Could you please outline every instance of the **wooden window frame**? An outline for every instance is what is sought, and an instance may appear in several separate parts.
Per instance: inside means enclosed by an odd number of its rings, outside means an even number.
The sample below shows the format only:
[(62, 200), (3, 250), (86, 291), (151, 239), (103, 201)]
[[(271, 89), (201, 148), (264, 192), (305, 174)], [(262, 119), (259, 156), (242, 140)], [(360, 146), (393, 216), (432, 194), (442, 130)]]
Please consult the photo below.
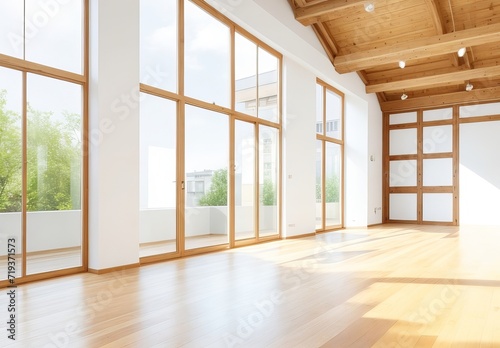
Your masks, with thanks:
[[(22, 147), (22, 188), (21, 236), (22, 240), (21, 251), (21, 276), (15, 279), (15, 283), (19, 284), (88, 271), (88, 210), (89, 198), (88, 194), (89, 152), (89, 120), (88, 116), (89, 56), (89, 0), (82, 0), (82, 31), (83, 35), (82, 46), (82, 74), (71, 72), (7, 55), (0, 54), (0, 67), (16, 70), (22, 73)], [(82, 113), (81, 120), (82, 152), (81, 205), (82, 216), (81, 231), (81, 266), (32, 274), (27, 275), (27, 261), (27, 179), (27, 74), (39, 75), (82, 86)], [(8, 280), (1, 280), (0, 288), (11, 285)]]
[[(317, 77), (316, 84), (322, 87), (322, 125), (321, 127), (322, 133), (316, 133), (316, 140), (321, 141), (322, 154), (321, 163), (321, 203), (322, 217), (321, 228), (317, 228), (315, 232), (325, 232), (344, 228), (345, 215), (344, 208), (344, 184), (345, 180), (344, 176), (344, 166), (345, 148), (344, 144), (345, 134), (345, 95), (340, 91)], [(326, 143), (333, 143), (339, 145), (341, 148), (341, 169), (340, 192), (339, 194), (341, 203), (340, 208), (340, 224), (336, 225), (326, 225), (326, 202), (325, 198), (326, 184)], [(327, 90), (336, 94), (341, 97), (341, 129), (341, 139), (330, 137), (326, 135), (328, 131), (326, 115), (326, 94)]]
[[(227, 26), (230, 31), (230, 81), (231, 85), (230, 108), (202, 101), (185, 95), (184, 76), (185, 59), (184, 54), (184, 0), (177, 0), (178, 12), (177, 45), (178, 49), (177, 56), (177, 93), (140, 83), (140, 92), (172, 100), (177, 103), (177, 182), (182, 185), (185, 174), (185, 155), (184, 151), (185, 133), (185, 106), (189, 105), (224, 114), (229, 118), (229, 155), (228, 162), (229, 166), (228, 177), (229, 240), (227, 244), (211, 246), (195, 249), (185, 249), (185, 239), (184, 235), (185, 227), (184, 214), (185, 204), (184, 189), (178, 185), (177, 191), (176, 206), (177, 234), (177, 252), (140, 257), (141, 264), (149, 263), (208, 252), (216, 251), (268, 241), (280, 239), (282, 235), (282, 97), (282, 66), (283, 58), (282, 54), (253, 35), (246, 30), (229, 19), (202, 0), (188, 0)], [(277, 102), (278, 112), (278, 122), (272, 122), (258, 117), (258, 112), (253, 116), (237, 111), (235, 107), (235, 36), (236, 32), (277, 58), (278, 62), (278, 98)], [(235, 183), (235, 120), (248, 122), (254, 124), (255, 130), (255, 210), (255, 238), (242, 240), (235, 240), (235, 195), (234, 191)], [(258, 233), (259, 219), (259, 144), (259, 124), (275, 128), (278, 132), (278, 173), (277, 202), (278, 210), (277, 235), (260, 237)], [(258, 100), (258, 75), (257, 77), (257, 102)]]

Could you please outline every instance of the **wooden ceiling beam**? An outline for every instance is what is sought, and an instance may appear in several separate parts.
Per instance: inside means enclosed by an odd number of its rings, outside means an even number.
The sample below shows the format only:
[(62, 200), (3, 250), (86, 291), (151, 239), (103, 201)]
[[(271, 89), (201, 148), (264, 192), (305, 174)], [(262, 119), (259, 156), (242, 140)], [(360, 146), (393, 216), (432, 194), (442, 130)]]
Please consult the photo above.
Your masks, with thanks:
[(338, 53), (337, 45), (336, 44), (330, 36), (327, 30), (324, 26), (323, 23), (316, 23), (311, 26), (316, 34), (318, 38), (329, 58), (333, 65), (333, 62), (335, 57)]
[(441, 35), (445, 33), (446, 31), (443, 25), (443, 23), (440, 12), (436, 3), (436, 0), (426, 0), (426, 2), (432, 16), (432, 17), (437, 34)]
[(380, 65), (391, 63), (396, 63), (401, 60), (408, 61), (412, 59), (418, 59), (455, 52), (461, 47), (475, 46), (500, 41), (500, 23), (450, 33), (423, 38), (415, 40), (377, 49), (372, 49), (345, 55), (340, 55), (335, 58), (334, 63), (336, 71), (340, 73), (346, 73), (371, 68)]
[(366, 90), (367, 93), (373, 93), (390, 91), (409, 90), (419, 88), (423, 88), (454, 85), (458, 83), (462, 83), (469, 80), (483, 78), (491, 78), (500, 76), (500, 66), (493, 66), (491, 67), (486, 67), (474, 69), (461, 70), (456, 72), (422, 77), (418, 78), (390, 82), (377, 84), (367, 85)]
[(383, 112), (389, 112), (415, 110), (421, 108), (432, 108), (456, 105), (462, 105), (480, 103), (498, 101), (498, 97), (500, 94), (500, 87), (489, 87), (491, 88), (475, 89), (469, 92), (466, 91), (458, 92), (414, 98), (409, 98), (405, 100), (401, 100), (381, 102), (380, 105)]
[(327, 0), (316, 4), (304, 7), (299, 7), (294, 10), (295, 19), (305, 26), (307, 26), (321, 21), (321, 17), (327, 15), (331, 14), (333, 12), (356, 6), (364, 6), (366, 0)]

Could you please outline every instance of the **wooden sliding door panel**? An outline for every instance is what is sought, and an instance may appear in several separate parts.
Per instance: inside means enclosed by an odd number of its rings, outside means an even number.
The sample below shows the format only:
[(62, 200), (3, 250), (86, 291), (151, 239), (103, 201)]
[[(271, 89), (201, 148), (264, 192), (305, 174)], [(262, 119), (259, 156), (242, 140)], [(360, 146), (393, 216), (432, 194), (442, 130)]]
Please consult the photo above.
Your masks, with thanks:
[(457, 116), (453, 107), (433, 110), (421, 110), (396, 114), (385, 114), (386, 120), (384, 124), (384, 163), (385, 181), (384, 185), (386, 198), (384, 202), (387, 212), (384, 216), (386, 221), (404, 221), (422, 223), (458, 224), (458, 192), (457, 188), (458, 178), (457, 159), (458, 153), (457, 136)]

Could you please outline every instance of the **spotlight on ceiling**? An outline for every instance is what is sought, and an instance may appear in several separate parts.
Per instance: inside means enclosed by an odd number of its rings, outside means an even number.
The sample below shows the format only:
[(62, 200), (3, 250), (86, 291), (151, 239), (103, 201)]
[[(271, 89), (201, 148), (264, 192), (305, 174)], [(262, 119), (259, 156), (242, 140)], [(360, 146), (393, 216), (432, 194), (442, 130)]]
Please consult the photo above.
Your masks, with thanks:
[(469, 82), (468, 82), (465, 88), (466, 92), (467, 90), (468, 92), (472, 90), (474, 86)]
[(408, 95), (404, 93), (401, 95), (401, 100), (406, 100), (408, 97)]
[(374, 11), (375, 7), (373, 2), (367, 2), (364, 4), (364, 8), (366, 12), (370, 12), (369, 13)]
[(457, 53), (459, 57), (463, 57), (465, 55), (466, 49), (467, 48), (463, 47), (459, 49)]
[(399, 60), (399, 66), (401, 69), (405, 68), (405, 61), (401, 60), (400, 62)]

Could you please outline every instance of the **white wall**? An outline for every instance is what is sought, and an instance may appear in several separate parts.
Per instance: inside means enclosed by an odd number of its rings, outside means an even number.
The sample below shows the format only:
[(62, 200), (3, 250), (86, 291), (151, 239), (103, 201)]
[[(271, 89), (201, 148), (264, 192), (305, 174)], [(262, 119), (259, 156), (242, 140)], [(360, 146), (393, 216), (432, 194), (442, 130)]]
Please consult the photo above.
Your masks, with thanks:
[(476, 225), (500, 225), (500, 165), (498, 152), (500, 148), (500, 120), (491, 122), (460, 124), (459, 158), (460, 162), (459, 175), (460, 180), (459, 197), (459, 220), (461, 225), (471, 224)]
[(345, 199), (345, 226), (350, 227), (367, 226), (368, 185), (368, 110), (367, 105), (361, 99), (351, 95), (346, 95), (345, 128)]
[(90, 51), (90, 88), (89, 113), (90, 127), (89, 210), (89, 268), (97, 270), (138, 263), (139, 257), (139, 129), (138, 87), (139, 79), (139, 0), (122, 1), (118, 0), (91, 0), (90, 5), (91, 20)]
[[(378, 224), (382, 223), (383, 179), (383, 154), (382, 145), (383, 121), (382, 112), (378, 109), (368, 107), (368, 128), (367, 132), (368, 136), (368, 151), (367, 155), (368, 167), (368, 176), (367, 180), (368, 196), (368, 201), (367, 212), (368, 216), (367, 224), (370, 225)], [(377, 97), (374, 95), (370, 95), (371, 100), (371, 105), (378, 103)]]
[(287, 237), (315, 232), (316, 198), (315, 188), (316, 166), (316, 116), (315, 112), (316, 104), (316, 79), (315, 75), (291, 59), (287, 58), (284, 63), (284, 112), (283, 153), (285, 157), (283, 161), (283, 187), (284, 195), (282, 235)]

